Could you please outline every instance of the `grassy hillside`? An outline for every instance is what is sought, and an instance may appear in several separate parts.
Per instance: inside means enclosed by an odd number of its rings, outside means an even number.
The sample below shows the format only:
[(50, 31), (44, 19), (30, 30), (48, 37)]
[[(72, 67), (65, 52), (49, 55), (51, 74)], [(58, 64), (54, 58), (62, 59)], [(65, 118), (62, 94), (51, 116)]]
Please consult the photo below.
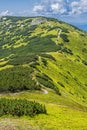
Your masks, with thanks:
[[(55, 19), (42, 17), (30, 17), (32, 18), (24, 17), (2, 17), (0, 20), (0, 99), (1, 97), (12, 99), (12, 98), (21, 99), (34, 100), (46, 105), (48, 115), (43, 115), (35, 116), (32, 120), (30, 117), (14, 118), (10, 116), (2, 117), (0, 119), (2, 123), (0, 125), (0, 129), (5, 129), (5, 120), (9, 122), (6, 124), (7, 129), (17, 129), (24, 130), (23, 124), (21, 128), (21, 122), (23, 122), (27, 129), (34, 130), (38, 129), (43, 130), (66, 130), (70, 129), (75, 130), (78, 128), (78, 130), (87, 130), (87, 125), (86, 127), (87, 122), (86, 117), (87, 119), (87, 33), (73, 26), (60, 21)], [(18, 122), (17, 127), (15, 123), (16, 119)], [(50, 122), (51, 119), (51, 124)]]

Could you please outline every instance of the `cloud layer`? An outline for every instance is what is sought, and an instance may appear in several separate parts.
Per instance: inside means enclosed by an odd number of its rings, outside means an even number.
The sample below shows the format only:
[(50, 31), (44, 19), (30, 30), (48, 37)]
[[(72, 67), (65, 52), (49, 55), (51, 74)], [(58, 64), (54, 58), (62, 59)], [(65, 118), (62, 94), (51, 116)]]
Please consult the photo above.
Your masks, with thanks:
[(75, 2), (77, 1), (72, 2), (70, 6), (71, 6), (71, 12), (69, 13), (73, 14), (71, 13), (76, 14), (74, 13), (78, 14), (87, 13), (87, 0), (81, 0), (79, 1)]
[(13, 12), (11, 12), (7, 10), (0, 12), (0, 16), (14, 15), (15, 16), (38, 16), (36, 15), (41, 16), (39, 15), (54, 17), (58, 18), (69, 23), (87, 23), (87, 0), (37, 0), (37, 4), (34, 2), (32, 6), (30, 4), (29, 8), (20, 9), (22, 8), (20, 8), (18, 12), (16, 8), (16, 10), (13, 10)]
[(87, 13), (87, 0), (44, 0), (44, 3), (43, 0), (42, 1), (41, 3), (34, 6), (33, 11), (40, 14), (50, 14), (63, 15), (67, 15), (80, 14)]
[[(68, 15), (66, 16), (71, 15), (69, 16), (76, 15), (87, 14), (87, 0), (41, 0), (41, 2), (39, 2), (39, 4), (34, 4), (34, 6), (32, 10), (31, 11), (27, 9), (28, 10), (23, 10), (19, 12), (16, 12), (12, 13), (7, 10), (0, 12), (0, 16), (4, 16), (16, 14), (19, 15), (28, 15), (32, 14), (35, 15), (33, 14), (42, 15)], [(38, 0), (36, 1), (38, 2)]]

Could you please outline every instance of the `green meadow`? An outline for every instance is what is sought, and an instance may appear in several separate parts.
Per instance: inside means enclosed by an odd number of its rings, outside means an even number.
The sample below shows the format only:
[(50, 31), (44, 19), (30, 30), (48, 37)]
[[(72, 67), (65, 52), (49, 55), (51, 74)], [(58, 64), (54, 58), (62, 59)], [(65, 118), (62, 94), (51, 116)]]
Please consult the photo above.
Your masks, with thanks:
[(87, 130), (87, 33), (73, 26), (56, 19), (51, 18), (39, 17), (7, 17), (4, 20), (4, 16), (0, 20), (0, 99), (5, 98), (3, 99), (16, 100), (23, 100), (34, 101), (46, 106), (47, 113), (35, 113), (35, 116), (31, 117), (31, 116), (25, 114), (19, 117), (15, 114), (14, 116), (8, 113), (0, 116), (0, 130)]
[(23, 92), (19, 94), (13, 94), (9, 93), (9, 94), (2, 95), (2, 97), (12, 99), (26, 99), (32, 101), (36, 101), (42, 104), (45, 104), (47, 110), (47, 114), (43, 114), (37, 115), (33, 117), (25, 116), (20, 117), (14, 116), (15, 117), (8, 115), (9, 116), (4, 116), (0, 117), (0, 128), (1, 130), (7, 128), (7, 130), (11, 130), (9, 129), (16, 130), (25, 130), (23, 129), (30, 130), (86, 130), (87, 128), (87, 113), (86, 111), (87, 109), (76, 102), (74, 102), (71, 100), (67, 98), (66, 100), (65, 97), (61, 97), (56, 94), (52, 90), (48, 89), (47, 89), (49, 93), (48, 94), (44, 94), (42, 91), (28, 92)]

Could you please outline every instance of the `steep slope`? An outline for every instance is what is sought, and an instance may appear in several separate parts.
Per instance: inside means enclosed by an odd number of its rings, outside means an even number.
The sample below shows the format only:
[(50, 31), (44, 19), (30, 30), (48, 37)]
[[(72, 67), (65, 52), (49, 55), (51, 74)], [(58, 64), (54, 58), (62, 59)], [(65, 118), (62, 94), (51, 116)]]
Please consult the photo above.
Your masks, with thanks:
[(23, 101), (25, 100), (36, 101), (42, 104), (45, 104), (47, 110), (47, 114), (39, 115), (32, 118), (27, 116), (21, 117), (22, 118), (17, 117), (13, 117), (9, 115), (0, 117), (0, 130), (4, 129), (9, 130), (26, 130), (37, 130), (35, 129), (42, 130), (83, 130), (87, 130), (87, 33), (84, 32), (73, 26), (60, 21), (56, 19), (41, 17), (30, 17), (32, 18), (24, 17), (1, 17), (0, 20), (0, 98), (17, 99)]
[(45, 87), (53, 89), (56, 93), (62, 97), (64, 97), (68, 100), (69, 99), (74, 102), (80, 103), (81, 104), (86, 105), (87, 101), (87, 33), (84, 32), (80, 30), (75, 27), (55, 19), (42, 17), (30, 17), (32, 18), (24, 17), (2, 17), (0, 20), (0, 91), (3, 92), (18, 92), (24, 90), (40, 90)]

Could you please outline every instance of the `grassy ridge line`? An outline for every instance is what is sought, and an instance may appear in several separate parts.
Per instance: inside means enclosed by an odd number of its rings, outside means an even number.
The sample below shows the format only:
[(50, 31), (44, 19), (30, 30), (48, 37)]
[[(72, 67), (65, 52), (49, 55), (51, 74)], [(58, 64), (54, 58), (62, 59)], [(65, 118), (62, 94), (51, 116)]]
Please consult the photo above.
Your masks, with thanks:
[[(86, 105), (87, 107), (87, 79), (86, 81), (87, 73), (86, 59), (87, 55), (87, 33), (83, 32), (72, 26), (58, 20), (46, 18), (49, 23), (42, 23), (34, 26), (30, 26), (33, 19), (27, 17), (23, 18), (17, 17), (7, 17), (6, 21), (0, 21), (0, 60), (0, 69), (1, 69), (0, 73), (2, 73), (2, 69), (3, 69), (7, 66), (13, 65), (13, 68), (3, 70), (3, 73), (9, 77), (8, 75), (13, 75), (15, 72), (15, 77), (21, 74), (21, 81), (22, 85), (18, 85), (28, 89), (33, 87), (36, 88), (36, 81), (33, 86), (29, 85), (29, 78), (31, 82), (34, 76), (37, 79), (39, 76), (41, 84), (45, 85), (46, 89), (48, 90), (48, 94), (45, 94), (41, 91), (23, 91), (20, 93), (18, 88), (18, 93), (1, 93), (0, 98), (20, 99), (21, 100), (26, 99), (32, 101), (34, 100), (41, 103), (45, 103), (48, 114), (49, 115), (41, 114), (32, 118), (24, 116), (20, 118), (8, 116), (0, 117), (0, 130), (4, 129), (9, 130), (9, 129), (22, 130), (36, 130), (36, 129), (41, 130), (86, 130), (87, 128), (87, 112), (84, 112), (87, 110)], [(48, 88), (50, 84), (50, 87), (56, 86), (61, 94), (60, 96), (50, 89)], [(61, 35), (59, 40), (57, 42), (57, 30), (58, 28), (62, 29)], [(9, 87), (14, 89), (18, 84), (16, 85), (12, 82), (13, 87)], [(25, 79), (26, 88), (24, 87), (24, 83), (22, 83), (23, 79)], [(33, 71), (31, 74), (28, 72), (31, 68)], [(7, 79), (1, 75), (0, 79)], [(17, 78), (9, 80), (10, 84), (11, 80), (16, 81)], [(0, 82), (0, 84), (2, 83), (5, 89), (4, 82)], [(19, 68), (21, 73), (19, 73), (19, 69), (15, 69), (16, 67)], [(26, 71), (25, 71), (22, 67), (26, 67)], [(10, 74), (8, 70), (13, 70)], [(24, 70), (26, 74), (22, 71)], [(18, 81), (15, 83), (20, 83)], [(27, 75), (29, 74), (31, 77)], [(49, 85), (47, 83), (48, 81)]]
[[(51, 26), (52, 27), (49, 26), (47, 22), (32, 26), (30, 26), (32, 21), (35, 18), (22, 18), (20, 21), (20, 18), (16, 17), (7, 17), (6, 21), (2, 20), (0, 25), (1, 27), (1, 34), (6, 38), (0, 37), (1, 41), (1, 51), (0, 55), (1, 59), (3, 55), (5, 63), (6, 64), (1, 64), (1, 69), (4, 69), (7, 65), (9, 66), (10, 64), (15, 66), (19, 66), (25, 64), (30, 67), (31, 62), (35, 62), (32, 66), (35, 70), (37, 65), (38, 70), (47, 76), (52, 80), (50, 84), (52, 88), (53, 86), (51, 85), (55, 85), (63, 95), (64, 92), (66, 96), (68, 95), (76, 100), (78, 97), (78, 101), (84, 102), (86, 104), (87, 99), (86, 88), (86, 75), (87, 75), (85, 70), (87, 69), (86, 64), (86, 58), (87, 54), (85, 49), (83, 49), (87, 47), (86, 41), (87, 39), (86, 33), (85, 33), (78, 29), (62, 22), (54, 19), (51, 19), (47, 18), (47, 20)], [(57, 45), (56, 44), (56, 39), (58, 26), (61, 30), (62, 28), (62, 34), (61, 32), (60, 38)], [(40, 55), (43, 53), (52, 53), (50, 54), (54, 56), (55, 61), (49, 58), (45, 57), (44, 57)], [(35, 60), (35, 55), (37, 55), (41, 56), (41, 59), (41, 63), (37, 63), (38, 59), (37, 60), (37, 56)], [(25, 43), (25, 45), (22, 44), (22, 45), (16, 48), (13, 47), (22, 43)], [(9, 47), (3, 47), (3, 44), (6, 45), (8, 44)], [(2, 30), (7, 30), (8, 29), (6, 33)], [(11, 25), (13, 26), (9, 28), (10, 24)], [(10, 54), (14, 54), (11, 56), (10, 58)], [(31, 56), (32, 52), (34, 55)], [(10, 35), (12, 39), (9, 38)], [(68, 68), (70, 70), (67, 72)], [(23, 28), (22, 24), (23, 25), (25, 26)], [(79, 74), (82, 73), (82, 75)], [(14, 23), (15, 20), (15, 25)]]
[[(83, 84), (85, 80), (86, 83), (86, 71), (83, 70), (87, 69), (84, 67), (86, 66), (81, 65), (81, 68), (80, 70), (79, 65), (80, 64), (77, 64), (72, 61), (72, 63), (71, 65), (71, 60), (70, 62), (63, 54), (52, 53), (52, 56), (54, 56), (56, 60), (56, 64), (55, 65), (55, 61), (50, 61), (52, 60), (47, 59), (47, 65), (43, 67), (44, 66), (39, 66), (38, 64), (38, 67), (39, 71), (50, 77), (55, 84), (59, 89), (60, 90), (62, 95), (65, 95), (62, 93), (65, 93), (66, 97), (68, 96), (73, 98), (79, 102), (80, 102), (80, 101), (85, 103), (86, 106), (86, 100), (87, 96), (86, 92), (86, 88), (85, 84)], [(83, 72), (84, 71), (83, 75), (80, 75), (79, 75), (82, 68)], [(74, 75), (78, 75), (78, 79), (76, 76)], [(82, 77), (84, 80), (83, 81), (82, 83)], [(83, 77), (83, 76), (84, 74), (84, 77), (84, 78)], [(73, 64), (73, 67), (72, 65)]]

